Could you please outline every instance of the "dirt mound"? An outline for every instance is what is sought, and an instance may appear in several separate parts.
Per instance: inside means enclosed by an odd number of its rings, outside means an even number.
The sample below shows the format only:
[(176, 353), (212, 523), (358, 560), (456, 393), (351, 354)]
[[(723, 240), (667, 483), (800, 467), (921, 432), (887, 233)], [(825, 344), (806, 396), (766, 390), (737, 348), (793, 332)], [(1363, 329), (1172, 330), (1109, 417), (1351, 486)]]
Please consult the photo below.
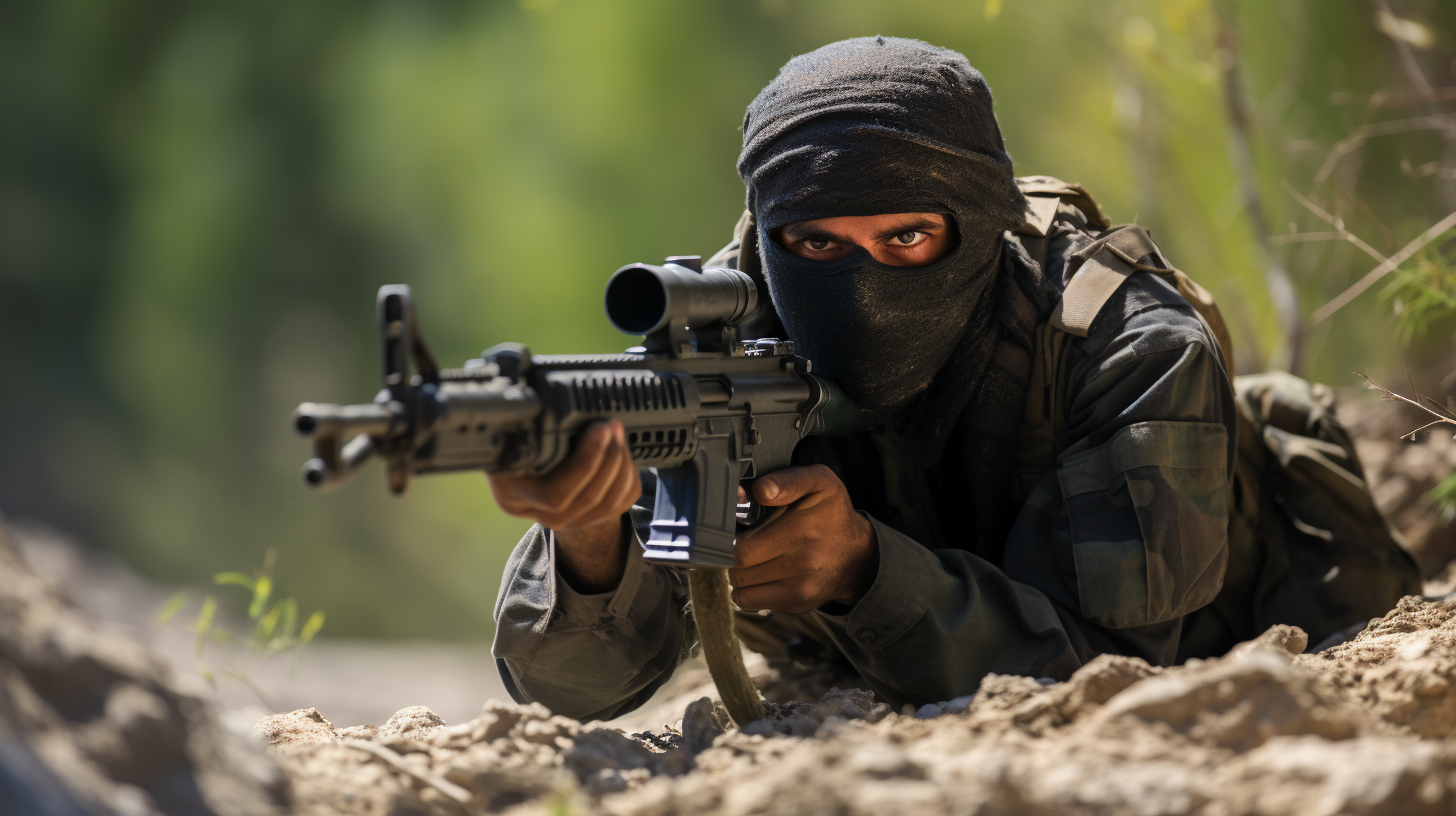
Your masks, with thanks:
[(0, 718), (0, 812), (46, 816), (111, 813), (139, 816), (162, 813), (251, 816), (283, 812), (284, 779), (256, 746), (248, 745), (225, 730), (209, 705), (177, 689), (167, 668), (141, 645), (109, 630), (62, 601), (58, 594), (25, 564), (0, 523)]
[(692, 813), (905, 814), (1273, 814), (1278, 813), (1445, 814), (1456, 808), (1456, 605), (1409, 598), (1350, 642), (1316, 655), (1303, 655), (1304, 633), (1279, 626), (1222, 658), (1160, 669), (1135, 658), (1102, 655), (1065, 682), (1046, 686), (1030, 678), (991, 675), (975, 695), (896, 715), (863, 690), (833, 691), (816, 704), (770, 705), (771, 717), (729, 732), (720, 708), (705, 698), (692, 703), (674, 728), (633, 734), (553, 716), (543, 707), (489, 703), (479, 718), (451, 727), (425, 709), (405, 709), (382, 727), (337, 728), (313, 708), (264, 719), (258, 727), (293, 783), (298, 813), (572, 812), (663, 816)]

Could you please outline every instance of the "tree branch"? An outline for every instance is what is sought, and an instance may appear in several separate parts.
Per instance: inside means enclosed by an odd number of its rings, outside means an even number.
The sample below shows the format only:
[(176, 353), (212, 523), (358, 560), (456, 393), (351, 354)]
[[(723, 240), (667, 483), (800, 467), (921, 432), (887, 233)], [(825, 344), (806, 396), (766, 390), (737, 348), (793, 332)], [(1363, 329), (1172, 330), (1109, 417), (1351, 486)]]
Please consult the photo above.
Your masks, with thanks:
[[(1355, 245), (1378, 262), (1384, 263), (1387, 258), (1373, 247), (1346, 229), (1343, 220), (1329, 213), (1298, 192), (1285, 180), (1281, 183), (1296, 201), (1335, 228), (1336, 233), (1314, 233), (1309, 235), (1331, 235), (1347, 241)], [(1320, 240), (1314, 238), (1308, 240)]]
[(1279, 260), (1270, 241), (1268, 222), (1253, 163), (1250, 119), (1242, 81), (1239, 52), (1239, 34), (1233, 13), (1226, 2), (1218, 4), (1218, 53), (1223, 93), (1229, 128), (1229, 148), (1231, 161), (1238, 178), (1246, 215), (1258, 246), (1267, 289), (1281, 324), (1285, 359), (1275, 366), (1297, 374), (1303, 334), (1298, 294), (1287, 272)]
[(1453, 212), (1427, 230), (1400, 250), (1381, 263), (1338, 296), (1324, 305), (1311, 316), (1308, 327), (1312, 327), (1318, 324), (1346, 305), (1385, 275), (1397, 268), (1422, 248), (1456, 226), (1456, 212)]
[(1449, 115), (1430, 115), (1415, 118), (1365, 124), (1358, 128), (1349, 136), (1335, 143), (1325, 161), (1316, 175), (1314, 181), (1315, 187), (1323, 184), (1333, 172), (1338, 163), (1347, 155), (1360, 147), (1371, 138), (1426, 130), (1445, 130), (1456, 125), (1456, 117)]
[[(1416, 433), (1438, 424), (1449, 424), (1456, 427), (1456, 418), (1444, 415), (1429, 408), (1417, 401), (1409, 399), (1375, 383), (1359, 372), (1354, 372), (1356, 376), (1366, 383), (1369, 388), (1382, 392), (1382, 399), (1400, 401), (1413, 406), (1435, 417), (1435, 421), (1403, 435), (1399, 438), (1411, 437)], [(1417, 392), (1417, 398), (1433, 401), (1429, 397), (1425, 397)]]

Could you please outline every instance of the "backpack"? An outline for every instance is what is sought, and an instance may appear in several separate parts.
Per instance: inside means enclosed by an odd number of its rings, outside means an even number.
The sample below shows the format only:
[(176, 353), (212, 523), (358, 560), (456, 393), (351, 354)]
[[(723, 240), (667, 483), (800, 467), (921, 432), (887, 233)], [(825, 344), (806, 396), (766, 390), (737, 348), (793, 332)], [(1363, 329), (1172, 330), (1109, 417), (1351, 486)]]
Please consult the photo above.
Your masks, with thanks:
[(1010, 238), (1020, 241), (1035, 261), (1045, 264), (1052, 225), (1058, 221), (1086, 232), (1095, 241), (1070, 257), (1074, 273), (1048, 322), (1039, 328), (1014, 477), (1025, 492), (1055, 461), (1054, 442), (1066, 426), (1066, 395), (1059, 392), (1064, 351), (1075, 338), (1083, 337), (1106, 302), (1132, 273), (1162, 275), (1193, 308), (1214, 339), (1232, 381), (1238, 413), (1237, 455), (1230, 490), (1229, 560), (1223, 586), (1213, 602), (1185, 618), (1180, 659), (1216, 654), (1277, 624), (1293, 624), (1306, 631), (1312, 644), (1388, 612), (1402, 596), (1421, 592), (1419, 567), (1403, 542), (1378, 511), (1349, 435), (1334, 415), (1332, 390), (1281, 371), (1232, 377), (1232, 340), (1212, 295), (1170, 264), (1145, 228), (1135, 225), (1113, 226), (1084, 188), (1043, 175), (1016, 179), (1028, 202), (1026, 221)]

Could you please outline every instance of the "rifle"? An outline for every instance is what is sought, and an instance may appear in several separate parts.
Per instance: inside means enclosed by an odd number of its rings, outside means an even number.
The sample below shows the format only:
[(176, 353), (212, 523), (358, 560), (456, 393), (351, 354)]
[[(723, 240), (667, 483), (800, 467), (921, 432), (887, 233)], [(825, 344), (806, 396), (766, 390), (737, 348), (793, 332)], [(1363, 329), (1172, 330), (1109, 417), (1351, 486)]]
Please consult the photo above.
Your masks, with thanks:
[(622, 421), (633, 461), (656, 472), (657, 492), (644, 558), (676, 567), (732, 567), (734, 539), (740, 529), (758, 522), (762, 511), (754, 501), (738, 505), (738, 485), (788, 466), (796, 443), (809, 434), (844, 434), (870, 426), (872, 419), (829, 381), (811, 371), (810, 361), (793, 353), (792, 342), (778, 338), (740, 339), (740, 328), (764, 307), (752, 277), (738, 270), (703, 268), (697, 256), (674, 256), (660, 266), (633, 263), (614, 272), (606, 286), (605, 305), (609, 321), (624, 333), (643, 336), (643, 343), (616, 355), (532, 355), (524, 344), (495, 345), (459, 369), (439, 369), (425, 342), (408, 285), (381, 286), (376, 300), (385, 384), (372, 403), (356, 405), (302, 403), (293, 414), (295, 430), (313, 440), (313, 456), (302, 469), (306, 485), (328, 491), (345, 483), (372, 456), (384, 459), (390, 491), (402, 495), (412, 475), (472, 470), (543, 475), (562, 463), (589, 422), (610, 418)]

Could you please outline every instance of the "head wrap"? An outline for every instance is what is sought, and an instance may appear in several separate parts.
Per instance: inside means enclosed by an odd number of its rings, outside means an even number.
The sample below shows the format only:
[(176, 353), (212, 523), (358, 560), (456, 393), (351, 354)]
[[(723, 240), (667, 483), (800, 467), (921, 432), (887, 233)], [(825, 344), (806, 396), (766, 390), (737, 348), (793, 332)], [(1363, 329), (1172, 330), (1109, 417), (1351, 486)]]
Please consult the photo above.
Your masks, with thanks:
[[(975, 489), (974, 495), (951, 502), (971, 523), (958, 525), (973, 539), (1002, 540), (1014, 512), (1008, 490), (1012, 447), (1025, 400), (1034, 326), (1049, 312), (1055, 295), (1020, 246), (1002, 241), (1003, 232), (1022, 223), (1026, 204), (1016, 185), (985, 81), (961, 54), (914, 40), (876, 37), (834, 43), (791, 60), (747, 108), (738, 170), (747, 187), (747, 206), (757, 224), (757, 245), (763, 276), (778, 316), (798, 351), (862, 405), (886, 418), (885, 475), (889, 501), (910, 521), (899, 527), (929, 545), (983, 549), (944, 530), (933, 486), (943, 459), (960, 472), (951, 482)], [(953, 223), (959, 242), (946, 256), (923, 267), (895, 267), (876, 263), (862, 247), (834, 262), (811, 261), (789, 253), (774, 240), (785, 225), (822, 218), (908, 212), (941, 212)]]
[[(1026, 203), (1016, 187), (984, 79), (960, 54), (913, 40), (876, 37), (840, 41), (790, 61), (750, 105), (744, 121), (744, 145), (738, 166), (759, 231), (759, 248), (769, 293), (789, 335), (824, 374), (837, 380), (863, 407), (888, 415), (901, 409), (926, 388), (947, 359), (995, 281), (995, 262), (1002, 232), (1019, 224)], [(945, 214), (960, 239), (948, 255), (928, 266), (908, 268), (878, 264), (862, 248), (835, 262), (810, 261), (789, 253), (773, 239), (779, 228), (825, 217), (928, 212)]]

